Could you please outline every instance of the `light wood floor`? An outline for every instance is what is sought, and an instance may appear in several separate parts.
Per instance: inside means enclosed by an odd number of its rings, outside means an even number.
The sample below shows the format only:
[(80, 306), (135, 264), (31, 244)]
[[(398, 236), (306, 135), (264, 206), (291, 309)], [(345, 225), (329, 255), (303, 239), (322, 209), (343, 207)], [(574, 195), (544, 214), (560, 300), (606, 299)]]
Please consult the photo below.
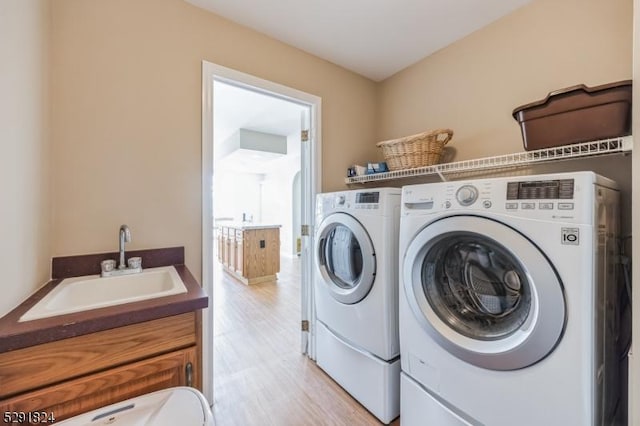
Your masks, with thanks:
[(308, 358), (300, 354), (300, 288), (299, 259), (282, 258), (278, 282), (257, 284), (250, 286), (241, 283), (222, 271), (220, 265), (216, 260), (214, 282), (214, 399), (213, 412), (217, 426), (236, 425), (240, 426), (259, 425), (379, 425), (378, 420), (365, 409)]

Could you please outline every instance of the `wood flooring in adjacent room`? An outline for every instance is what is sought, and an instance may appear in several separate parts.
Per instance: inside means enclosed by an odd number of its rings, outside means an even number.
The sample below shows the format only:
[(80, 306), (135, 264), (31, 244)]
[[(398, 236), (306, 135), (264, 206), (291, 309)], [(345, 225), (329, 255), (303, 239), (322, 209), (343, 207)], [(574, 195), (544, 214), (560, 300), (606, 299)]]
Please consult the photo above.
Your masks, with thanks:
[[(282, 257), (278, 283), (257, 284), (250, 286), (241, 283), (224, 273), (216, 260), (214, 267), (214, 401), (213, 410), (216, 426), (285, 425), (377, 425), (381, 423), (329, 377), (311, 360), (300, 353), (300, 286), (299, 259), (291, 259)], [(393, 424), (400, 424), (397, 419)]]

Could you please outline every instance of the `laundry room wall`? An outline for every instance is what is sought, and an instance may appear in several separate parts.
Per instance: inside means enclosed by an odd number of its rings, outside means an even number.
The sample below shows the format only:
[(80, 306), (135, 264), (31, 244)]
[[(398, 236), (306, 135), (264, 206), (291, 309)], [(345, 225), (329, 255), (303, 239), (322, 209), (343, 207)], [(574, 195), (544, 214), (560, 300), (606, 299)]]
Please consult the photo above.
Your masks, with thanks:
[(442, 127), (452, 128), (456, 133), (450, 145), (457, 150), (455, 160), (460, 160), (523, 151), (519, 127), (511, 115), (514, 108), (543, 98), (551, 91), (581, 83), (591, 86), (632, 78), (632, 32), (633, 0), (604, 1), (598, 0), (535, 0), (522, 8), (428, 57), (384, 81), (380, 86), (378, 133), (380, 141)]
[(49, 42), (51, 2), (43, 0), (2, 0), (0, 4), (0, 192), (0, 269), (3, 275), (0, 284), (0, 318), (7, 313), (50, 278), (51, 235), (50, 154), (50, 113), (49, 90), (50, 84), (48, 64), (50, 52)]
[(201, 63), (205, 60), (322, 97), (323, 190), (341, 189), (348, 164), (376, 153), (369, 141), (375, 141), (375, 83), (352, 72), (180, 0), (57, 0), (52, 3), (52, 77), (53, 185), (53, 256), (114, 250), (117, 246), (117, 231), (120, 224), (127, 223), (133, 233), (131, 248), (185, 245), (187, 266), (199, 280), (201, 274), (202, 221), (201, 158)]
[(456, 149), (456, 161), (521, 151), (523, 147), (519, 128), (511, 114), (514, 108), (543, 98), (551, 91), (581, 83), (591, 86), (632, 78), (632, 34), (633, 0), (602, 1), (598, 0), (535, 0), (522, 8), (428, 57), (384, 81), (380, 87), (378, 134), (380, 141), (443, 127), (452, 128), (456, 133), (450, 145)]
[[(551, 91), (579, 84), (593, 86), (632, 78), (633, 0), (602, 1), (598, 0), (535, 0), (522, 8), (428, 57), (382, 82), (379, 88), (377, 131), (379, 141), (439, 128), (452, 128), (455, 133), (449, 145), (455, 154), (453, 161), (524, 151), (520, 129), (512, 115), (514, 108), (543, 98)], [(540, 173), (556, 171), (592, 170), (616, 180), (622, 187), (623, 232), (630, 233), (631, 213), (631, 159), (617, 157), (585, 161), (571, 161), (530, 169), (525, 173)]]

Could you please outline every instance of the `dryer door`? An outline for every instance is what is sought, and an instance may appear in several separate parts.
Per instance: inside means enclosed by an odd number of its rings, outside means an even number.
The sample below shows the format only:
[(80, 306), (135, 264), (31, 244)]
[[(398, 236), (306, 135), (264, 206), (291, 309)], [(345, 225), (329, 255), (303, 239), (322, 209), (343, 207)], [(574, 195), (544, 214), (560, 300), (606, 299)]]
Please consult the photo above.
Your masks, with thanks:
[(318, 228), (316, 243), (317, 266), (323, 282), (318, 285), (325, 285), (331, 295), (338, 301), (345, 304), (354, 304), (363, 299), (369, 292), (374, 282), (376, 271), (375, 252), (370, 238), (364, 227), (353, 217), (344, 213), (335, 213), (328, 216), (323, 220)]
[(475, 216), (452, 216), (432, 223), (418, 233), (408, 247), (403, 260), (403, 285), (408, 302), (414, 315), (423, 327), (442, 347), (453, 355), (476, 366), (497, 370), (512, 370), (526, 367), (539, 361), (549, 354), (558, 343), (564, 329), (566, 308), (563, 287), (553, 267), (545, 255), (529, 240), (512, 228), (494, 220)]

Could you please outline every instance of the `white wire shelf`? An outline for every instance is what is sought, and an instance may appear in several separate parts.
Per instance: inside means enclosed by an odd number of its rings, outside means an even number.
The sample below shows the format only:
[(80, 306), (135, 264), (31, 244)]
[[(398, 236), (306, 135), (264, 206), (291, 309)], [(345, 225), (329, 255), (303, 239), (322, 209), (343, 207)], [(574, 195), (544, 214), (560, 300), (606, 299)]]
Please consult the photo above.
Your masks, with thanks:
[(365, 183), (404, 178), (437, 175), (444, 181), (444, 174), (470, 173), (482, 171), (524, 167), (534, 164), (540, 163), (611, 154), (619, 154), (631, 152), (633, 145), (632, 136), (621, 137), (536, 150), (483, 158), (440, 164), (417, 168), (349, 177), (344, 180), (348, 184)]

